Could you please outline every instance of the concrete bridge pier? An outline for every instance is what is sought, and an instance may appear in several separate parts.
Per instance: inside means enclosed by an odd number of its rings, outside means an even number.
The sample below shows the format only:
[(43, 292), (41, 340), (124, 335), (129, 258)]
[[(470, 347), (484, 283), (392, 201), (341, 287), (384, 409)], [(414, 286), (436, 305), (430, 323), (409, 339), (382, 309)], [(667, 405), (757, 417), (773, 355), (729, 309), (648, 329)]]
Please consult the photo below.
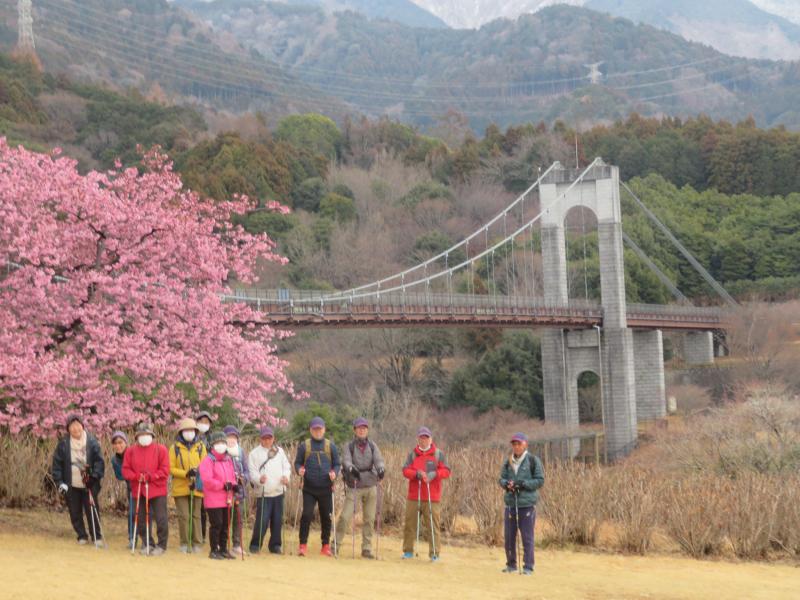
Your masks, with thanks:
[(551, 330), (544, 332), (542, 344), (545, 419), (570, 428), (578, 426), (577, 378), (584, 370), (592, 370), (600, 376), (607, 454), (612, 459), (623, 456), (633, 448), (637, 435), (637, 412), (633, 331), (627, 327), (627, 309), (625, 296), (622, 229), (618, 168), (600, 164), (578, 184), (572, 186), (579, 172), (557, 167), (542, 184), (540, 192), (541, 205), (545, 210), (541, 222), (544, 289), (545, 300), (549, 303), (564, 305), (569, 303), (564, 228), (567, 214), (572, 208), (583, 207), (593, 211), (597, 218), (601, 285), (601, 301), (604, 313), (602, 332)]

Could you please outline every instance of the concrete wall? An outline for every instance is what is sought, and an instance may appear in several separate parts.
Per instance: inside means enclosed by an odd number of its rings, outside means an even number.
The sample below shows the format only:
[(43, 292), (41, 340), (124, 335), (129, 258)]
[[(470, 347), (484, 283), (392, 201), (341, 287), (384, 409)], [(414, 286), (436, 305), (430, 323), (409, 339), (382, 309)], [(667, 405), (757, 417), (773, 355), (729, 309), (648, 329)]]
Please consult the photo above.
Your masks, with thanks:
[(683, 357), (685, 362), (689, 364), (696, 365), (711, 364), (714, 360), (714, 351), (713, 336), (711, 332), (689, 332), (684, 336), (683, 343)]
[(633, 331), (636, 399), (637, 415), (638, 420), (649, 420), (661, 418), (666, 415), (665, 387), (663, 353), (663, 339), (661, 330), (654, 330), (650, 331)]

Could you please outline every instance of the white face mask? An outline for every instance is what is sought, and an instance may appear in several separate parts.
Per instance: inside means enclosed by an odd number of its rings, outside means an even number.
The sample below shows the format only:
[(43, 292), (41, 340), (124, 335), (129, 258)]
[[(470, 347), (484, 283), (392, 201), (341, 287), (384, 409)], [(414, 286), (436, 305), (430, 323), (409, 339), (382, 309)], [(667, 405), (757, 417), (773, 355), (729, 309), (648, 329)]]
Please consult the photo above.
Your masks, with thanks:
[(188, 442), (192, 442), (195, 438), (197, 433), (193, 430), (186, 430), (182, 432), (182, 436), (184, 440)]
[(148, 446), (152, 443), (153, 439), (153, 436), (149, 434), (143, 434), (138, 437), (138, 442), (140, 446), (144, 446), (144, 447)]
[(229, 446), (228, 449), (228, 454), (232, 456), (237, 457), (239, 456), (239, 449), (238, 445), (236, 446)]
[(218, 443), (213, 446), (214, 451), (218, 454), (225, 454), (227, 450), (227, 445), (222, 443)]
[(206, 433), (210, 430), (210, 425), (206, 423), (200, 423), (196, 425), (198, 429), (201, 433)]

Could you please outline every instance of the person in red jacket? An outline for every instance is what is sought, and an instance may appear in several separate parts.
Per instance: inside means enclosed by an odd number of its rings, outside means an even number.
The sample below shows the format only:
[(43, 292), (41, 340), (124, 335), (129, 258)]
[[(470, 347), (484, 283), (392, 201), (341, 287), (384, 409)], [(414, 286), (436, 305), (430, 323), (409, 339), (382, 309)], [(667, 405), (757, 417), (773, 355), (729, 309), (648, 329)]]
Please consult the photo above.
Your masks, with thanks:
[[(154, 433), (150, 424), (142, 423), (137, 428), (135, 435), (136, 443), (125, 452), (122, 469), (123, 477), (130, 482), (134, 503), (139, 497), (139, 507), (137, 535), (142, 539), (142, 553), (147, 554), (148, 547), (151, 555), (161, 555), (166, 551), (168, 538), (167, 485), (170, 471), (167, 447), (154, 442)], [(155, 519), (158, 537), (157, 546), (153, 542), (151, 522)], [(148, 511), (151, 519), (150, 525), (145, 523)], [(145, 539), (149, 528), (150, 540)]]
[(451, 471), (446, 462), (443, 452), (433, 444), (431, 430), (421, 426), (417, 433), (418, 445), (409, 453), (403, 468), (403, 474), (409, 481), (405, 518), (403, 548), (403, 559), (413, 558), (415, 538), (418, 542), (420, 530), (428, 532), (429, 548), (429, 556), (432, 561), (438, 561), (440, 548), (440, 503), (442, 488), (442, 481), (450, 476)]

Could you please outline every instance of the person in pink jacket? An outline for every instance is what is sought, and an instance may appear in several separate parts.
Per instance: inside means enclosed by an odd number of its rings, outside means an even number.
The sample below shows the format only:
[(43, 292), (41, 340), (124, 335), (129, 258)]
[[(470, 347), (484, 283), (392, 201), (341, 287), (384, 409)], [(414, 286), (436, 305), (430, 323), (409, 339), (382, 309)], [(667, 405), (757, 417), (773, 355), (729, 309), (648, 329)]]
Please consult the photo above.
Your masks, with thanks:
[(210, 439), (210, 451), (200, 464), (199, 472), (203, 487), (203, 503), (209, 519), (210, 527), (209, 538), (211, 551), (209, 555), (210, 559), (232, 559), (237, 558), (228, 551), (228, 525), (233, 496), (239, 491), (233, 461), (227, 453), (226, 435), (221, 432), (215, 432)]

